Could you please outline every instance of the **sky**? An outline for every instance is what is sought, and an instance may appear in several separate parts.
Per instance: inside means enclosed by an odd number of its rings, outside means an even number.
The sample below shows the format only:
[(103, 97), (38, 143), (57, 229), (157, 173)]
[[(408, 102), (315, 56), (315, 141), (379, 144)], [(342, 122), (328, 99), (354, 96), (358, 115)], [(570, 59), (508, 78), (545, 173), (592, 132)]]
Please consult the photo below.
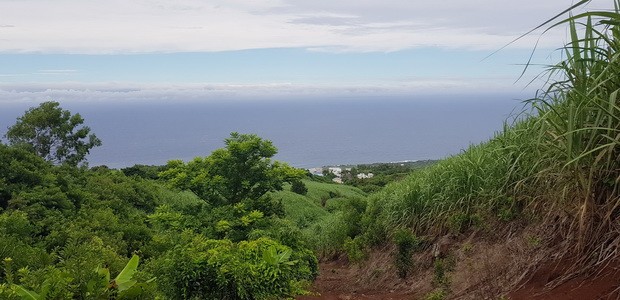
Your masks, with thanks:
[[(174, 99), (212, 99), (226, 97), (275, 97), (288, 98), (293, 96), (380, 94), (486, 93), (527, 90), (540, 87), (541, 82), (528, 83), (543, 69), (539, 66), (556, 62), (560, 56), (556, 50), (566, 42), (566, 29), (559, 28), (542, 35), (537, 31), (503, 48), (513, 40), (571, 5), (569, 0), (524, 0), (520, 1), (470, 0), (418, 1), (414, 0), (171, 0), (0, 0), (0, 103), (34, 101), (53, 99), (91, 101)], [(536, 44), (531, 67), (523, 79), (515, 83)], [(594, 0), (586, 8), (606, 8), (611, 1)]]

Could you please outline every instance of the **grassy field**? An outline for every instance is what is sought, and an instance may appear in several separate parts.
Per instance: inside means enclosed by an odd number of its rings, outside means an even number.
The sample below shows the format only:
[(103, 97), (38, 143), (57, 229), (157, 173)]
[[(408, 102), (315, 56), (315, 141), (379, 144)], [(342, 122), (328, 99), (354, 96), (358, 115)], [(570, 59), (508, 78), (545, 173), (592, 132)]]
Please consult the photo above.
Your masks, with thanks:
[(341, 202), (345, 201), (350, 198), (365, 198), (366, 194), (362, 191), (354, 187), (340, 184), (319, 182), (308, 180), (302, 180), (309, 191), (304, 195), (297, 194), (289, 190), (291, 185), (286, 185), (282, 191), (272, 193), (271, 196), (276, 200), (282, 201), (288, 219), (294, 222), (299, 227), (303, 229), (323, 218), (326, 217), (339, 206)]
[(290, 185), (286, 185), (282, 191), (272, 193), (271, 196), (276, 200), (282, 201), (286, 214), (286, 218), (294, 223), (303, 233), (311, 248), (314, 248), (321, 257), (331, 255), (341, 251), (345, 240), (357, 232), (351, 232), (351, 224), (346, 224), (351, 221), (351, 217), (360, 216), (366, 206), (366, 194), (357, 188), (340, 184), (319, 182), (310, 180), (302, 180), (309, 191), (303, 196), (290, 191)]

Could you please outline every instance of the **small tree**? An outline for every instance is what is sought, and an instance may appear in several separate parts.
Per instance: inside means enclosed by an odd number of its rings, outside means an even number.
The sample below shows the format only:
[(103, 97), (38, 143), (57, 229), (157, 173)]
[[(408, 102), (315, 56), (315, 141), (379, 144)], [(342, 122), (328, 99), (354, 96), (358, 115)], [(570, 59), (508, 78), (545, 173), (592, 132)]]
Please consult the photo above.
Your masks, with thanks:
[(9, 128), (5, 136), (11, 145), (23, 147), (43, 158), (53, 163), (61, 164), (65, 163), (76, 165), (84, 160), (90, 149), (96, 146), (100, 146), (101, 142), (94, 134), (90, 134), (90, 128), (86, 126), (81, 126), (85, 120), (78, 114), (73, 115), (68, 111), (61, 108), (58, 102), (50, 101), (41, 103), (38, 107), (27, 110), (24, 115), (17, 119), (17, 123)]
[(406, 278), (413, 264), (412, 255), (420, 246), (420, 242), (416, 236), (410, 231), (406, 229), (400, 229), (395, 232), (394, 237), (394, 241), (397, 246), (398, 251), (395, 263), (400, 278)]
[(298, 194), (302, 195), (306, 195), (308, 191), (308, 190), (305, 184), (300, 180), (293, 180), (291, 183), (291, 191)]
[(209, 157), (198, 157), (187, 163), (176, 160), (168, 162), (166, 171), (160, 173), (161, 178), (166, 179), (173, 187), (190, 190), (203, 199), (215, 204), (235, 204), (248, 199), (258, 199), (270, 191), (281, 190), (283, 183), (298, 180), (304, 176), (304, 171), (290, 167), (286, 164), (270, 160), (277, 152), (276, 147), (269, 141), (252, 134), (241, 134), (234, 132), (225, 141), (226, 147), (213, 151)]

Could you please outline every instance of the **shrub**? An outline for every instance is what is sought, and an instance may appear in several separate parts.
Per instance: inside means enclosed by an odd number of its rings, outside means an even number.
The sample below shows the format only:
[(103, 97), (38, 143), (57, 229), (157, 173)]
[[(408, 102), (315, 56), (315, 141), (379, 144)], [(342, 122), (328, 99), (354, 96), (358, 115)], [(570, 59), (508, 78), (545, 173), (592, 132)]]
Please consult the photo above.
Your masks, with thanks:
[(434, 276), (433, 281), (436, 285), (441, 287), (446, 291), (450, 283), (450, 279), (447, 275), (447, 272), (452, 271), (454, 266), (454, 260), (451, 256), (447, 258), (439, 258), (434, 261)]
[(313, 255), (306, 251), (293, 251), (289, 248), (267, 238), (262, 238), (252, 241), (245, 241), (234, 243), (228, 240), (211, 240), (199, 235), (192, 236), (185, 232), (185, 241), (182, 245), (178, 245), (154, 263), (155, 271), (160, 288), (167, 297), (174, 299), (271, 299), (292, 297), (296, 295), (305, 294), (306, 285), (316, 272), (316, 267), (311, 264)]
[(407, 275), (412, 266), (412, 254), (419, 248), (420, 244), (419, 239), (408, 230), (404, 229), (400, 229), (395, 232), (394, 237), (394, 241), (397, 247), (397, 254), (395, 262), (396, 267), (400, 278), (406, 278)]
[(341, 202), (343, 202), (341, 209), (343, 212), (343, 220), (346, 225), (346, 233), (349, 237), (354, 238), (359, 235), (363, 232), (362, 224), (361, 222), (362, 216), (366, 208), (366, 200), (359, 198), (347, 198)]
[[(154, 298), (152, 293), (145, 293), (145, 291), (151, 290), (152, 286), (150, 283), (154, 280), (138, 283), (138, 278), (135, 277), (139, 261), (138, 255), (134, 255), (123, 269), (115, 278), (111, 279), (109, 269), (100, 267), (86, 271), (90, 272), (86, 285), (75, 284), (77, 280), (83, 280), (84, 278), (78, 274), (58, 269), (52, 266), (32, 272), (26, 268), (20, 269), (19, 274), (22, 281), (20, 285), (14, 284), (13, 287), (17, 294), (21, 295), (23, 299), (70, 299), (74, 298), (81, 299), (133, 299)], [(23, 286), (35, 287), (36, 292)], [(43, 277), (44, 279), (42, 283), (38, 284)]]
[(291, 184), (291, 191), (298, 194), (302, 195), (306, 195), (308, 191), (308, 190), (305, 184), (300, 180), (293, 180)]
[(446, 298), (446, 292), (442, 289), (436, 289), (426, 295), (424, 299), (427, 300), (442, 300)]
[(359, 236), (352, 239), (349, 237), (346, 238), (343, 247), (345, 251), (350, 262), (356, 263), (361, 261), (366, 258), (366, 254), (364, 251), (364, 244)]

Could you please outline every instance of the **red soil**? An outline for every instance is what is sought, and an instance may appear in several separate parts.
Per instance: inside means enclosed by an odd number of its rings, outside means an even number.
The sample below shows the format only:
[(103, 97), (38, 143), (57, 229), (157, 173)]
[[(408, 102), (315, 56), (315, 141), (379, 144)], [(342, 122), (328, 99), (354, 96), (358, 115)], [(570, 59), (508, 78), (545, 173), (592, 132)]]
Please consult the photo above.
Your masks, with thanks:
[(550, 289), (545, 285), (562, 275), (561, 267), (551, 265), (545, 266), (538, 270), (526, 284), (516, 291), (509, 294), (509, 299), (515, 300), (524, 299), (542, 300), (553, 299), (579, 300), (586, 299), (620, 299), (620, 263), (615, 262), (589, 275), (584, 275), (573, 278), (554, 288)]
[(408, 293), (401, 293), (390, 290), (382, 289), (376, 286), (361, 284), (359, 276), (355, 274), (358, 270), (342, 261), (333, 261), (320, 264), (320, 273), (313, 285), (312, 292), (316, 295), (298, 297), (297, 300), (312, 300), (316, 299), (337, 300), (393, 300), (416, 299), (416, 296)]
[[(381, 280), (373, 281), (358, 267), (349, 265), (343, 260), (320, 263), (320, 273), (311, 290), (316, 295), (298, 297), (297, 300), (312, 300), (316, 299), (339, 300), (384, 300), (422, 299), (429, 290), (429, 286), (425, 286), (418, 281), (428, 281), (428, 277), (417, 281), (405, 281), (395, 282), (393, 278), (389, 281)], [(615, 262), (588, 275), (584, 275), (573, 278), (556, 287), (550, 289), (548, 285), (558, 278), (562, 276), (567, 264), (546, 264), (538, 270), (518, 289), (507, 294), (505, 299), (518, 300), (523, 299), (542, 300), (555, 299), (578, 300), (601, 299), (620, 299), (620, 262)], [(469, 292), (448, 295), (447, 299), (475, 299), (479, 297), (474, 290)], [(420, 291), (418, 293), (412, 292), (416, 290)], [(501, 297), (501, 293), (495, 297)], [(483, 288), (479, 286), (475, 289)]]

